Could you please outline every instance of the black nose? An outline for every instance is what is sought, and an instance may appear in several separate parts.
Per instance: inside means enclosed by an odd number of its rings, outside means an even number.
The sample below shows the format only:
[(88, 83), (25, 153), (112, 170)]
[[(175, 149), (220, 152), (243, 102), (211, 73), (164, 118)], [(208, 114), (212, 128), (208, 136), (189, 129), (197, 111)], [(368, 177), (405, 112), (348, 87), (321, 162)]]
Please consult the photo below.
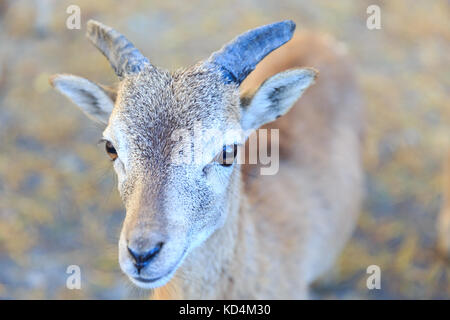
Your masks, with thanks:
[(129, 247), (127, 247), (130, 254), (133, 258), (135, 261), (135, 266), (137, 269), (139, 274), (141, 269), (145, 268), (156, 256), (160, 251), (163, 245), (162, 241), (155, 246), (155, 247), (150, 250), (146, 252), (138, 252), (133, 250)]

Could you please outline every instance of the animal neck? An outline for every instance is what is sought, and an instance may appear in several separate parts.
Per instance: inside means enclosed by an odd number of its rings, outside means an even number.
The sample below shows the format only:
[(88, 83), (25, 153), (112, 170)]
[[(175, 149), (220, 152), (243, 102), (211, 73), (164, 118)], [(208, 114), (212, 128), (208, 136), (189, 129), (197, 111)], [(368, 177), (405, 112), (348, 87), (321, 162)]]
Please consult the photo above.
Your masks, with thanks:
[(251, 244), (254, 236), (253, 227), (246, 209), (246, 197), (241, 194), (241, 184), (240, 175), (229, 194), (233, 196), (233, 200), (230, 199), (227, 217), (223, 226), (217, 230), (201, 245), (191, 251), (171, 281), (166, 285), (155, 290), (153, 298), (158, 299), (224, 299), (236, 290), (236, 285), (241, 282), (239, 278), (241, 271), (245, 266), (242, 262), (250, 259), (254, 251)]

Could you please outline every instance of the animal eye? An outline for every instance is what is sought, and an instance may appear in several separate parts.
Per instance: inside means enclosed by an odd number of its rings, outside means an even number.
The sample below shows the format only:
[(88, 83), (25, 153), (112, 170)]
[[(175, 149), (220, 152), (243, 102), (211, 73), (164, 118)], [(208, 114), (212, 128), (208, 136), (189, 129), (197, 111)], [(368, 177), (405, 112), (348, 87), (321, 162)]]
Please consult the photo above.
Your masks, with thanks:
[(231, 145), (224, 145), (223, 148), (222, 152), (218, 155), (216, 162), (225, 167), (228, 167), (232, 165), (236, 157), (237, 153), (237, 146), (238, 145), (235, 144)]
[(116, 160), (118, 156), (116, 150), (110, 141), (106, 141), (105, 146), (106, 153), (108, 154), (112, 161)]

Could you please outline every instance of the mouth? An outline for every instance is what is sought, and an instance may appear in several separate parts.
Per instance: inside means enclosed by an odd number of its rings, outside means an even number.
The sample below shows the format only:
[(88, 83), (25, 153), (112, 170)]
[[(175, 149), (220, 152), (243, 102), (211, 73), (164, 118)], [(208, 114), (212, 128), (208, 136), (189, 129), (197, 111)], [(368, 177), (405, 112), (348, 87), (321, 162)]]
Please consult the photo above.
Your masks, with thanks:
[(139, 282), (146, 283), (151, 283), (159, 280), (164, 277), (160, 277), (148, 279), (140, 277), (132, 277), (134, 280)]
[(155, 278), (149, 278), (137, 277), (129, 276), (129, 279), (137, 286), (143, 289), (153, 289), (162, 286), (168, 282), (172, 276), (174, 272), (175, 271), (172, 271), (167, 274), (163, 276)]
[(145, 278), (138, 276), (129, 276), (129, 278), (134, 284), (143, 289), (153, 289), (161, 286), (165, 284), (171, 279), (175, 272), (186, 256), (187, 250), (185, 249), (181, 257), (176, 265), (171, 271), (164, 275), (159, 277), (153, 278)]

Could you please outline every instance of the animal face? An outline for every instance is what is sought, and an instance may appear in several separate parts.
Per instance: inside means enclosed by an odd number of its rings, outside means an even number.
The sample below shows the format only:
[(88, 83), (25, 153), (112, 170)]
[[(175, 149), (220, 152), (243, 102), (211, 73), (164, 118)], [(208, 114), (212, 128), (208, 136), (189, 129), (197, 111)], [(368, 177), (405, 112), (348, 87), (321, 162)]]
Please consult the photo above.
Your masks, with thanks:
[[(238, 146), (245, 143), (246, 133), (286, 113), (315, 78), (315, 71), (311, 69), (290, 70), (274, 76), (266, 81), (245, 104), (241, 104), (239, 96), (239, 84), (261, 59), (269, 52), (291, 38), (293, 30), (291, 21), (262, 27), (239, 37), (206, 60), (188, 68), (171, 73), (153, 66), (122, 36), (112, 29), (91, 20), (88, 26), (88, 36), (108, 58), (121, 81), (116, 94), (110, 94), (101, 86), (82, 78), (71, 75), (56, 75), (50, 80), (54, 87), (75, 102), (89, 117), (106, 126), (103, 135), (106, 152), (110, 157), (118, 177), (118, 188), (126, 209), (126, 215), (119, 242), (119, 262), (124, 273), (137, 285), (144, 288), (153, 288), (166, 284), (192, 249), (202, 244), (214, 231), (223, 226), (229, 211), (238, 209), (240, 198), (240, 170), (236, 161)], [(265, 42), (254, 47), (245, 44), (256, 40)], [(248, 56), (248, 62), (236, 58)]]
[[(119, 243), (121, 268), (140, 286), (154, 286), (170, 277), (191, 249), (202, 242), (224, 222), (229, 205), (228, 190), (233, 188), (230, 184), (236, 183), (239, 171), (234, 164), (228, 165), (219, 162), (224, 146), (233, 145), (241, 141), (222, 141), (222, 137), (208, 141), (194, 141), (195, 126), (202, 128), (217, 128), (221, 133), (239, 126), (239, 99), (236, 85), (223, 85), (219, 79), (200, 66), (173, 74), (152, 68), (123, 81), (120, 87), (117, 101), (103, 135), (105, 140), (111, 143), (117, 155), (113, 165), (118, 176), (118, 187), (127, 211)], [(180, 163), (175, 160), (180, 151), (187, 152), (199, 147), (205, 156), (199, 162), (192, 158)], [(156, 247), (160, 247), (158, 254), (142, 263), (143, 269), (136, 268), (133, 256), (149, 252)], [(148, 279), (160, 279), (149, 284), (142, 285)], [(180, 134), (184, 135), (182, 140), (178, 140)]]

